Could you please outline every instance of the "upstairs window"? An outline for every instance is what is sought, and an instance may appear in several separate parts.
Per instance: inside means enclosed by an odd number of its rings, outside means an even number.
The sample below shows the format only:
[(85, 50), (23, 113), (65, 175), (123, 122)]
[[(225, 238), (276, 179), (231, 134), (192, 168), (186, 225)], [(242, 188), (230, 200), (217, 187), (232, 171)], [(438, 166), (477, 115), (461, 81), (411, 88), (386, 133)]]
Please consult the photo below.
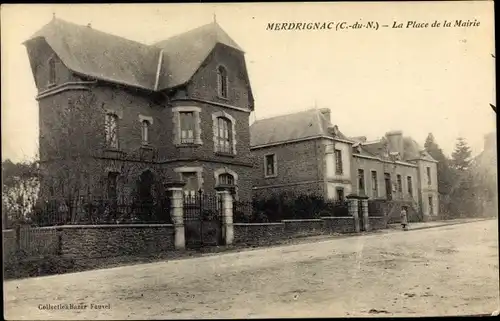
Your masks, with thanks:
[(106, 143), (109, 148), (112, 148), (117, 149), (118, 147), (118, 117), (116, 114), (108, 113), (107, 115), (106, 113), (105, 124), (105, 129)]
[(427, 179), (428, 185), (431, 185), (432, 181), (431, 180), (431, 168), (429, 167), (426, 168), (427, 174)]
[(366, 194), (365, 187), (364, 170), (362, 169), (358, 169), (358, 187), (359, 193), (360, 195), (364, 195)]
[(372, 191), (372, 195), (374, 198), (378, 197), (378, 186), (377, 177), (377, 173), (376, 171), (372, 171), (371, 174), (372, 174), (371, 179)]
[(181, 112), (180, 115), (181, 138), (181, 144), (193, 144), (195, 140), (194, 136), (195, 126), (195, 122), (194, 113), (192, 112)]
[(142, 144), (146, 145), (149, 144), (149, 134), (150, 122), (147, 120), (143, 120), (142, 123)]
[[(201, 120), (200, 118), (201, 108), (193, 106), (178, 106), (172, 108), (173, 134), (172, 136), (174, 145), (178, 147), (196, 145), (202, 145), (201, 134)], [(150, 123), (152, 125), (152, 117)]]
[(49, 59), (48, 64), (48, 70), (49, 68), (48, 77), (48, 84), (51, 85), (55, 84), (56, 82), (56, 62), (54, 58), (55, 57), (53, 57)]
[(218, 93), (219, 96), (223, 98), (227, 98), (228, 85), (227, 82), (227, 73), (226, 69), (222, 66), (219, 66), (217, 70)]
[(413, 192), (412, 177), (410, 176), (408, 176), (407, 179), (408, 190), (408, 194), (411, 196), (413, 196)]
[(217, 117), (217, 135), (216, 148), (217, 152), (228, 153), (232, 153), (233, 146), (232, 145), (232, 125), (230, 120), (224, 117)]
[(402, 193), (402, 180), (401, 175), (398, 174), (397, 177), (397, 189), (399, 193)]
[(274, 154), (268, 154), (270, 155), (266, 155), (264, 159), (265, 173), (265, 177), (273, 177), (277, 175), (277, 164), (276, 155)]
[(340, 175), (343, 174), (343, 170), (342, 155), (342, 151), (336, 149), (335, 152), (335, 170), (336, 174)]

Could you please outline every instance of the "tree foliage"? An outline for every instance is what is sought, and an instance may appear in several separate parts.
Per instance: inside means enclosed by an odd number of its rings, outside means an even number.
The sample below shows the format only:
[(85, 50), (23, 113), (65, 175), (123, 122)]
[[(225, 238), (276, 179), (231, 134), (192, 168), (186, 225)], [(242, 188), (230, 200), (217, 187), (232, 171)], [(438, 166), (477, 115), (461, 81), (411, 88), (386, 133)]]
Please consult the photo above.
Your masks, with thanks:
[(4, 227), (8, 228), (15, 223), (27, 222), (29, 221), (38, 197), (39, 187), (39, 168), (37, 162), (14, 163), (8, 159), (2, 162), (2, 217)]
[(471, 160), (471, 150), (466, 141), (464, 137), (459, 137), (455, 146), (455, 148), (452, 154), (452, 161), (451, 163), (453, 168), (459, 171), (465, 171), (469, 168)]

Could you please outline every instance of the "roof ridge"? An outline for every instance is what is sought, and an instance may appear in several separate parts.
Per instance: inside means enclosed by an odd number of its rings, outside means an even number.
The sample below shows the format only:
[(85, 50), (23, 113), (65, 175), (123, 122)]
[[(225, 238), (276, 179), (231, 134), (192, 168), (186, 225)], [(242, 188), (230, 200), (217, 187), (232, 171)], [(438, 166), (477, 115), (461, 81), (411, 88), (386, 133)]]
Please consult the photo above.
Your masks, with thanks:
[(311, 112), (315, 110), (316, 109), (307, 109), (309, 110), (296, 111), (298, 112), (283, 114), (277, 115), (265, 118), (259, 119), (257, 119), (253, 122), (255, 123), (260, 121), (264, 121), (273, 119), (283, 117), (294, 115), (302, 113)]

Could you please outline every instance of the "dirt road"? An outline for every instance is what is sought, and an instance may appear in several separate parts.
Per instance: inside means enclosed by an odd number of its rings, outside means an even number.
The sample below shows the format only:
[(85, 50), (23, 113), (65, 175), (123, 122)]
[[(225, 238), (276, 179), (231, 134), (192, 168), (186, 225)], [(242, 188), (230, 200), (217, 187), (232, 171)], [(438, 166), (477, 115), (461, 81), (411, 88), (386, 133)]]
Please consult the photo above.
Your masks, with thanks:
[(278, 317), (391, 316), (431, 316), (490, 313), (499, 308), (499, 269), (497, 220), (479, 222), (407, 232), (401, 231), (311, 243), (208, 256), (190, 259), (140, 265), (54, 276), (4, 282), (4, 315), (6, 319), (82, 319), (229, 318)]

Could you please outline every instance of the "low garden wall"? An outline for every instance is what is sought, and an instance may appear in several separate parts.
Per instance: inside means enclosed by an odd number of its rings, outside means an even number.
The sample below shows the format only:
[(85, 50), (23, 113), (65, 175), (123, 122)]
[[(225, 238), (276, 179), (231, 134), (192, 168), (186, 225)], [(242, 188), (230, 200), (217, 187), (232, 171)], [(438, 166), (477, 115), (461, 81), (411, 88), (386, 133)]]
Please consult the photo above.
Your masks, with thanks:
[(290, 238), (338, 233), (355, 233), (355, 225), (353, 217), (323, 217), (319, 219), (284, 220), (276, 223), (234, 223), (234, 243), (239, 244), (256, 245), (270, 243), (280, 240), (290, 239)]
[(129, 225), (97, 225), (65, 226), (59, 228), (61, 235), (61, 255), (73, 258), (97, 258), (136, 255), (154, 254), (174, 249), (174, 227), (170, 224), (131, 224)]
[(378, 230), (387, 228), (387, 218), (385, 217), (370, 216), (369, 219), (369, 225), (371, 230)]

